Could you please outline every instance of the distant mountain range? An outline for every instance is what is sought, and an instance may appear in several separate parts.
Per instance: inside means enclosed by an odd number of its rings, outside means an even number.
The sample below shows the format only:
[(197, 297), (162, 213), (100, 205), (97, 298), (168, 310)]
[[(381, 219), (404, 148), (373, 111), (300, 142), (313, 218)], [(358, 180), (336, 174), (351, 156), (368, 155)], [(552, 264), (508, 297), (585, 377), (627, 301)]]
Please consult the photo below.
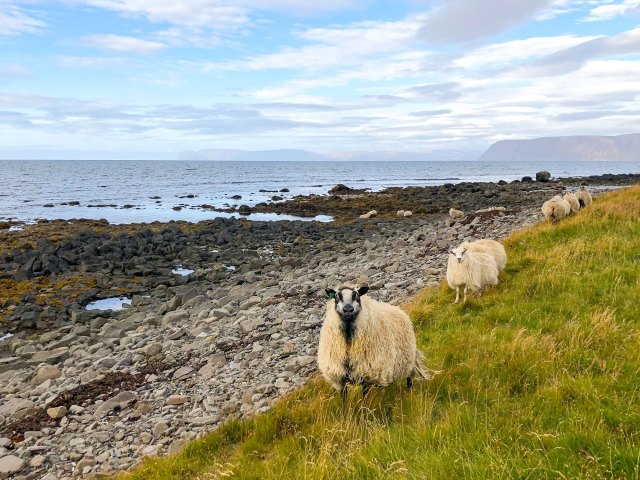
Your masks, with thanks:
[(527, 161), (546, 160), (569, 161), (640, 161), (640, 133), (629, 134), (614, 136), (577, 136), (549, 137), (526, 140), (505, 140), (494, 143), (478, 160), (484, 161)]
[(324, 154), (298, 149), (287, 149), (254, 151), (219, 149), (207, 149), (197, 151), (189, 150), (183, 151), (179, 156), (180, 160), (240, 161), (334, 161), (338, 160), (359, 161), (404, 161), (427, 160), (444, 161), (475, 160), (480, 152), (474, 151), (446, 150), (439, 150), (425, 153), (413, 152), (382, 151), (364, 152), (343, 152), (332, 154)]

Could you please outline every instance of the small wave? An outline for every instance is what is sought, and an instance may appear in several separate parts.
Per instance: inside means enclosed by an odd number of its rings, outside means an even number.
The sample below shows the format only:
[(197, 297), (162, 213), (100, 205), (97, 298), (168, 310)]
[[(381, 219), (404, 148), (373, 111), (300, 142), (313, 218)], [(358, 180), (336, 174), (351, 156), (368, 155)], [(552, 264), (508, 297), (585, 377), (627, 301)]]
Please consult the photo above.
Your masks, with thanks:
[(421, 181), (456, 181), (461, 180), (461, 178), (455, 177), (447, 177), (445, 178), (420, 178), (414, 179), (412, 180)]

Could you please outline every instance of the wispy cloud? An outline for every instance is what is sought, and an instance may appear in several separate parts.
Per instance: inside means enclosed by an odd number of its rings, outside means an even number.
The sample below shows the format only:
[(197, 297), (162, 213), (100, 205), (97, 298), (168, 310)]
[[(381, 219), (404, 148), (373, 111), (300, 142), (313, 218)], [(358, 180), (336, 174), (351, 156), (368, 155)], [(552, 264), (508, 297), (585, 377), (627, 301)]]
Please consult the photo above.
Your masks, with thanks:
[(98, 48), (104, 50), (124, 53), (149, 54), (158, 52), (166, 48), (165, 44), (133, 37), (110, 34), (104, 35), (89, 35), (81, 38), (80, 41), (83, 46)]
[(38, 32), (45, 27), (45, 23), (37, 19), (30, 16), (12, 2), (5, 0), (0, 0), (0, 35), (19, 35), (25, 33), (34, 33)]
[(18, 64), (8, 64), (0, 65), (0, 82), (4, 79), (23, 78), (29, 77), (33, 74), (30, 70), (23, 66)]
[(442, 45), (464, 43), (485, 39), (510, 29), (533, 18), (544, 9), (552, 4), (552, 0), (520, 0), (516, 1), (504, 0), (448, 0), (439, 2), (426, 18), (422, 27), (418, 33), (421, 38), (433, 44)]
[(533, 76), (558, 75), (563, 74), (580, 69), (589, 61), (602, 58), (609, 58), (622, 55), (640, 54), (640, 27), (617, 35), (592, 39), (543, 57), (530, 63), (522, 68), (521, 74), (526, 77)]
[(596, 7), (590, 10), (589, 14), (584, 20), (587, 22), (592, 22), (610, 20), (616, 17), (626, 15), (633, 14), (637, 15), (640, 14), (640, 0), (625, 0), (621, 2), (607, 3)]

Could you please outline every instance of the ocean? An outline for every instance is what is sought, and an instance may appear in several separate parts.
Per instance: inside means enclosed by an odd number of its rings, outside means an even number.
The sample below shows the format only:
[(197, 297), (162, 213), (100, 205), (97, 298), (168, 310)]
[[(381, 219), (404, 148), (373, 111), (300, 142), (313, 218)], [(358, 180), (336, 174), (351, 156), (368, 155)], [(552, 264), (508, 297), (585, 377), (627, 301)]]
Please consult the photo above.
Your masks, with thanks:
[[(338, 161), (316, 162), (276, 161), (254, 162), (173, 161), (0, 161), (0, 220), (31, 222), (41, 219), (71, 219), (76, 218), (105, 219), (114, 224), (178, 220), (195, 222), (220, 216), (226, 217), (238, 215), (211, 211), (200, 207), (205, 204), (220, 208), (243, 204), (252, 205), (278, 195), (286, 199), (296, 195), (325, 194), (338, 182), (354, 188), (368, 188), (375, 191), (394, 186), (421, 186), (468, 181), (510, 181), (526, 175), (534, 177), (537, 171), (547, 170), (555, 177), (629, 173), (640, 173), (640, 160), (636, 162), (447, 162), (435, 161), (413, 162), (368, 162)], [(285, 220), (296, 218), (285, 215), (253, 214), (245, 218), (257, 220)], [(238, 194), (242, 199), (231, 199)], [(77, 201), (80, 205), (67, 205)], [(327, 216), (316, 220), (329, 220)]]

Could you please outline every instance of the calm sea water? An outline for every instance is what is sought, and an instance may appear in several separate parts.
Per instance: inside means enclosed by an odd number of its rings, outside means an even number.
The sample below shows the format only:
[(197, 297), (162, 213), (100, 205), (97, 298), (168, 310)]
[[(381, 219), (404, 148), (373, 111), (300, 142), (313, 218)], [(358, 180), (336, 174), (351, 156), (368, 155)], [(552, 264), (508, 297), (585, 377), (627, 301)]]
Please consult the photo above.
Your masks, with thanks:
[[(525, 175), (534, 176), (538, 170), (548, 170), (554, 177), (594, 175), (608, 173), (640, 173), (640, 162), (510, 162), (351, 162), (347, 161), (323, 162), (216, 162), (194, 161), (0, 161), (0, 220), (12, 219), (30, 222), (39, 219), (104, 218), (113, 223), (126, 223), (177, 220), (197, 221), (228, 215), (201, 209), (198, 205), (207, 204), (220, 208), (242, 204), (252, 205), (269, 199), (276, 194), (287, 198), (302, 194), (326, 194), (329, 189), (339, 183), (358, 188), (377, 190), (392, 186), (419, 186), (468, 181), (493, 181), (518, 179)], [(250, 215), (254, 219), (290, 219), (283, 215)], [(80, 202), (79, 206), (60, 205), (72, 201)], [(274, 193), (284, 188), (290, 189), (289, 193)], [(235, 195), (242, 195), (242, 200), (231, 199)], [(116, 205), (97, 208), (89, 205)], [(183, 206), (180, 211), (173, 210), (178, 206)]]

